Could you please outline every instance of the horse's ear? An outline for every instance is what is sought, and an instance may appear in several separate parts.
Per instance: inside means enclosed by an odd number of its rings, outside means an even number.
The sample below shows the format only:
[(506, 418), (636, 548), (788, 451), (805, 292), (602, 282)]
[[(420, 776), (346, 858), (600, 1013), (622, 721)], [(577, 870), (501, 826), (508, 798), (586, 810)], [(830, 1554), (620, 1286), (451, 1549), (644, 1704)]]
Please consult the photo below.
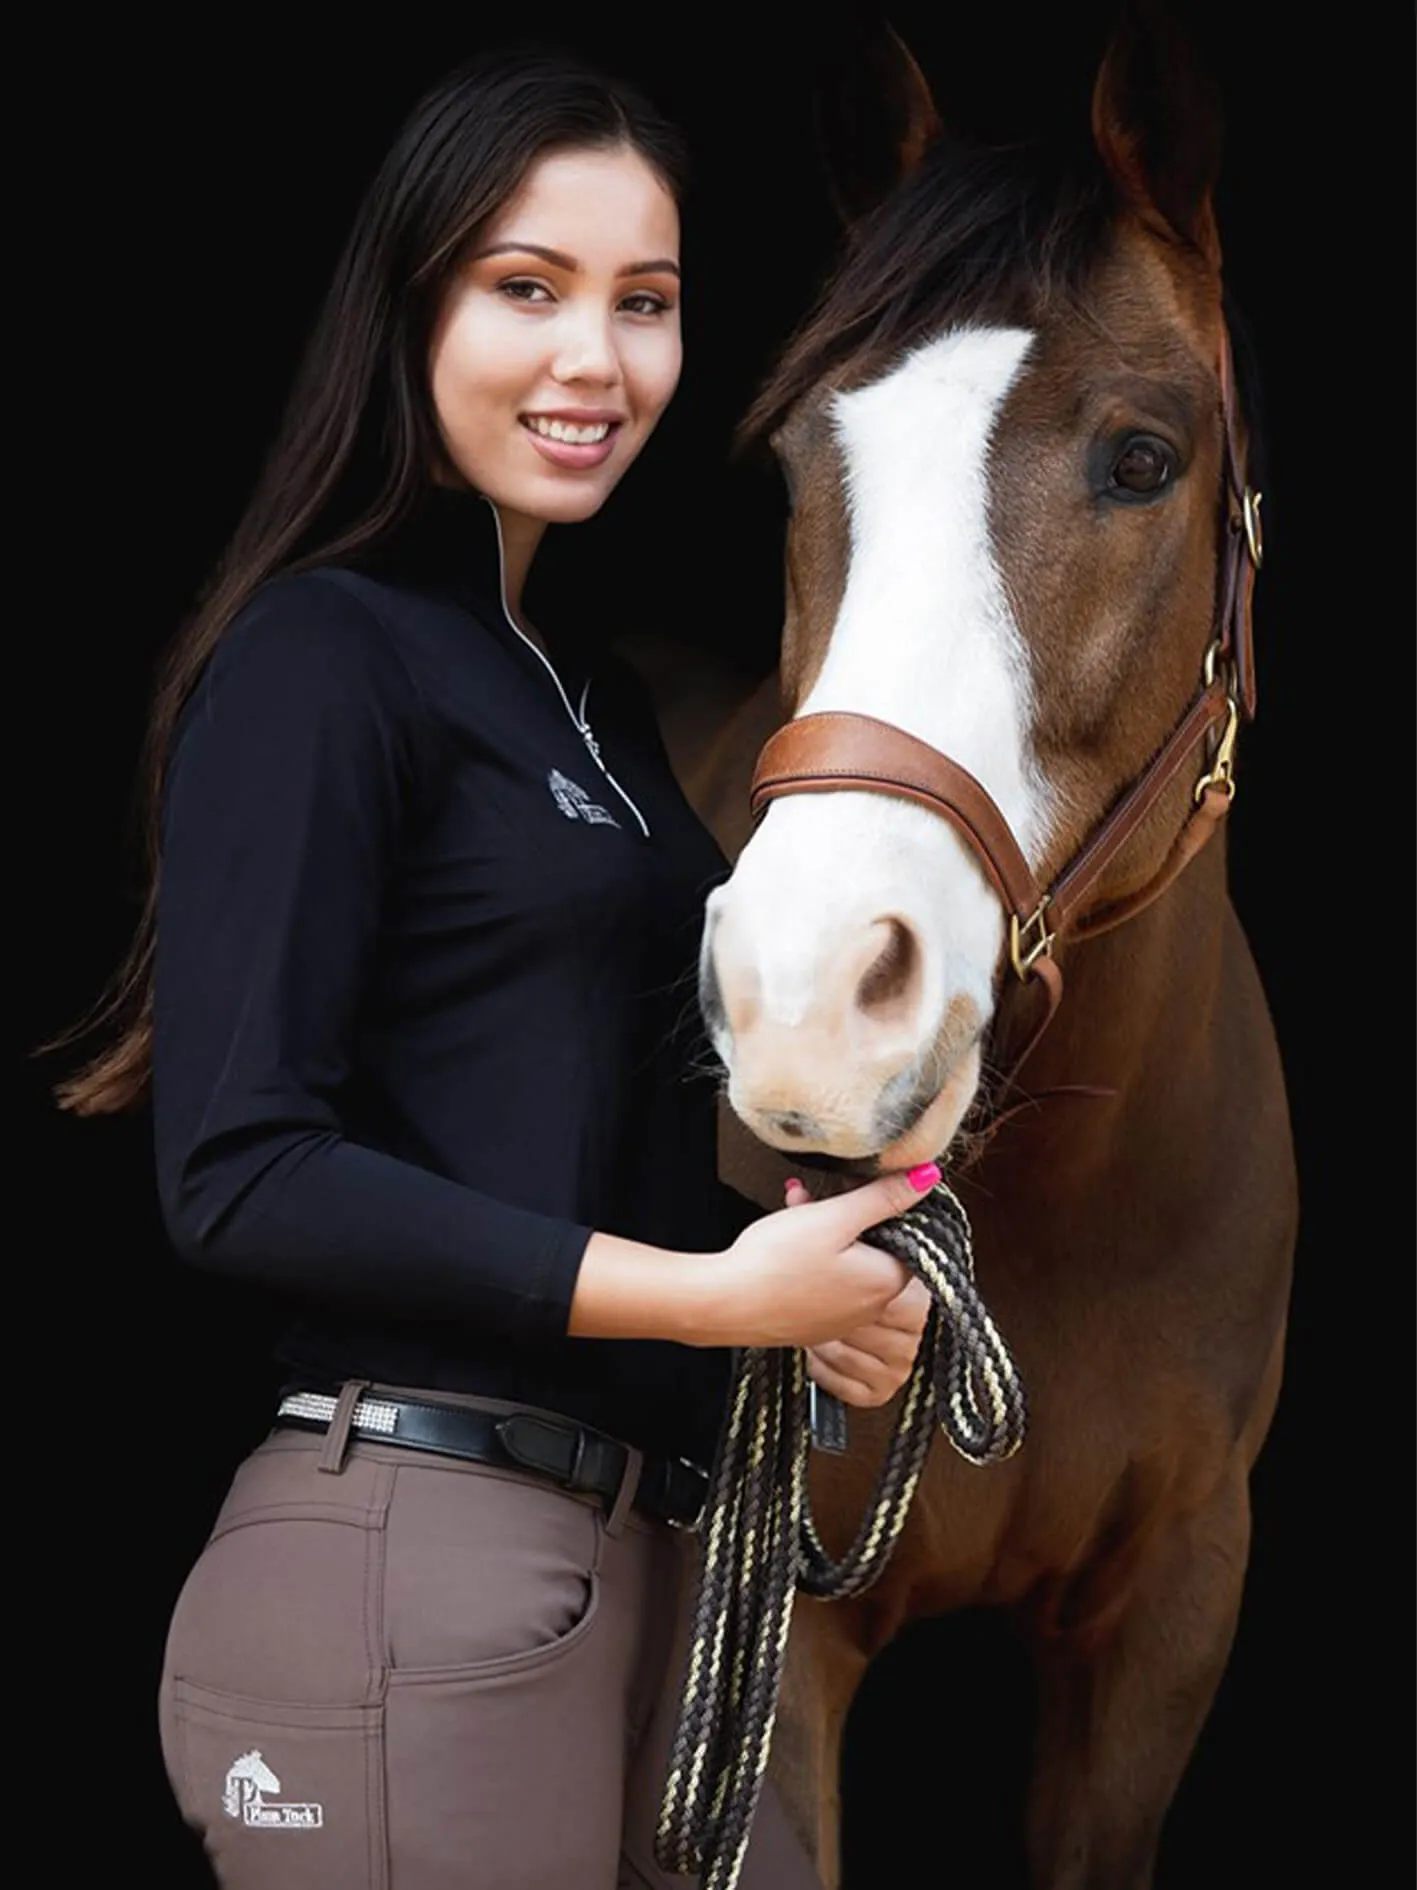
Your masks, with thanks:
[(941, 127), (927, 81), (907, 46), (890, 26), (876, 21), (862, 21), (829, 35), (830, 59), (817, 67), (815, 94), (818, 135), (826, 164), (830, 194), (842, 220), (849, 228), (876, 207), (919, 162)]
[(1122, 196), (1145, 221), (1197, 247), (1217, 269), (1220, 257), (1211, 198), (1220, 164), (1221, 120), (1218, 89), (1201, 64), (1192, 41), (1159, 0), (1126, 0), (1098, 73), (1092, 98), (1092, 129), (1097, 149)]

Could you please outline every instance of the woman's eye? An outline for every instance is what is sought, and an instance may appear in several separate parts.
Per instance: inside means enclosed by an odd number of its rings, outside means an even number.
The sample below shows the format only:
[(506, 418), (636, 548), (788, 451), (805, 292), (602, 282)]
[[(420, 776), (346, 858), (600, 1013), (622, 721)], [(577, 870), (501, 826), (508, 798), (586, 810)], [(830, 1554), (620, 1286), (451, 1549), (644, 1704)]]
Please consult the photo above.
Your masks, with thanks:
[(1133, 436), (1113, 461), (1108, 481), (1110, 487), (1124, 494), (1142, 496), (1154, 494), (1166, 486), (1175, 475), (1177, 468), (1176, 454), (1166, 443), (1152, 436)]
[(648, 292), (642, 292), (625, 297), (620, 306), (633, 314), (646, 315), (654, 315), (666, 312), (671, 305), (662, 297)]
[(550, 293), (543, 284), (529, 279), (508, 279), (498, 285), (501, 293), (513, 300), (530, 303), (551, 299)]

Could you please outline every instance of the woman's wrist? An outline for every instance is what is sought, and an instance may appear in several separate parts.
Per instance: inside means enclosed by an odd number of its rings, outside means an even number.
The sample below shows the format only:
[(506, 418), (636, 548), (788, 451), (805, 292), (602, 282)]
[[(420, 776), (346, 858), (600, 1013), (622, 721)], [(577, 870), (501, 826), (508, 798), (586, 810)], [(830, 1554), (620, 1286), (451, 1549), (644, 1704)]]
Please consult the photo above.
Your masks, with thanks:
[(724, 1259), (719, 1253), (688, 1253), (669, 1250), (595, 1231), (584, 1250), (571, 1303), (568, 1334), (576, 1337), (668, 1340), (687, 1345), (713, 1345), (727, 1342), (713, 1334), (713, 1308), (722, 1297), (713, 1290), (713, 1276)]

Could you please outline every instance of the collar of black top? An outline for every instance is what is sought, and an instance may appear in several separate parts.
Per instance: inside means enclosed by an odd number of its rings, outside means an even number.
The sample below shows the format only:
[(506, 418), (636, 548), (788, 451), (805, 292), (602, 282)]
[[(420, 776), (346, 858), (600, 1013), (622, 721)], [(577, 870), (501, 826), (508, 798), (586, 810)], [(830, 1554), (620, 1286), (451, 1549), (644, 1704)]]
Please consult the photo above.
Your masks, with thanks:
[[(346, 561), (366, 575), (448, 598), (463, 607), (531, 663), (542, 683), (538, 658), (531, 656), (506, 620), (502, 605), (502, 563), (495, 507), (475, 489), (429, 486), (420, 494), (411, 512), (377, 541)], [(572, 557), (569, 568), (556, 569), (568, 557), (560, 534), (550, 534), (551, 543), (539, 549), (528, 576), (523, 605), (541, 635), (563, 681), (573, 692), (596, 667), (604, 652), (598, 613), (567, 607), (584, 594), (586, 577)]]
[[(350, 1438), (392, 1444), (476, 1463), (531, 1472), (574, 1494), (595, 1495), (613, 1509), (631, 1457), (623, 1443), (576, 1421), (529, 1411), (502, 1412), (398, 1399), (371, 1392), (367, 1400), (381, 1411), (377, 1429), (359, 1424), (357, 1411)], [(641, 1467), (633, 1507), (654, 1518), (683, 1529), (696, 1529), (705, 1504), (709, 1476), (703, 1469), (681, 1458), (646, 1456)], [(280, 1412), (279, 1426), (322, 1432), (329, 1429), (329, 1419)]]
[(455, 596), (494, 622), (500, 614), (501, 563), (494, 507), (480, 494), (470, 489), (429, 488), (421, 494), (412, 511), (386, 534), (359, 554), (355, 564), (372, 575)]

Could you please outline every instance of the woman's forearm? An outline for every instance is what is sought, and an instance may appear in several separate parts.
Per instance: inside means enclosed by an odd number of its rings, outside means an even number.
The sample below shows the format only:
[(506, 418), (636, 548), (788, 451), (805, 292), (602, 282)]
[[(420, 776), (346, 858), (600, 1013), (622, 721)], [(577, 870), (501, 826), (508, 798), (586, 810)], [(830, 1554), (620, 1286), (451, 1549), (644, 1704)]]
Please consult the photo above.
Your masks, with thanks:
[(859, 1239), (866, 1229), (911, 1207), (941, 1176), (932, 1162), (909, 1172), (885, 1175), (835, 1199), (801, 1205), (760, 1217), (723, 1253), (677, 1253), (595, 1231), (585, 1246), (572, 1295), (568, 1331), (573, 1337), (659, 1339), (706, 1346), (815, 1346), (874, 1322), (903, 1289), (909, 1276), (899, 1260)]
[(675, 1252), (596, 1231), (584, 1250), (571, 1302), (568, 1333), (575, 1337), (672, 1340), (685, 1345), (723, 1343), (704, 1329), (709, 1305), (708, 1271), (722, 1257), (716, 1254)]

